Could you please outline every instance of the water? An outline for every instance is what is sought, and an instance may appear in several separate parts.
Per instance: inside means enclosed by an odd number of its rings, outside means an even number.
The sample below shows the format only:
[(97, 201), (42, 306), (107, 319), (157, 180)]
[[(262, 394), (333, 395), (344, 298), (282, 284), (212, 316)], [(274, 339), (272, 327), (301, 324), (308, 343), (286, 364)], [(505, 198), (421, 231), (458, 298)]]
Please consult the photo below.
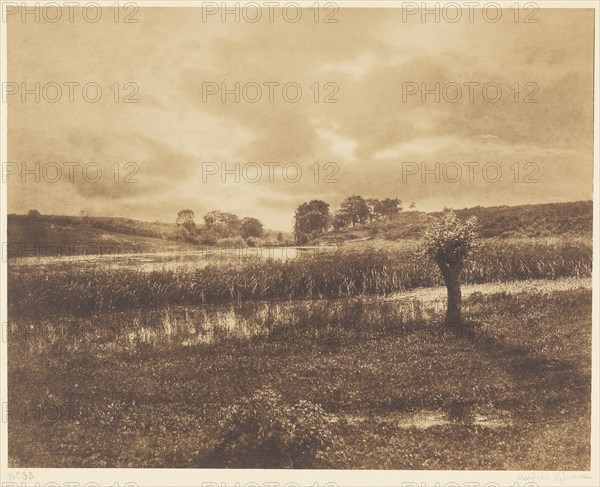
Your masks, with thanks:
[(209, 264), (229, 264), (242, 263), (255, 259), (271, 259), (280, 261), (291, 260), (303, 256), (316, 254), (335, 250), (336, 246), (323, 246), (319, 247), (254, 247), (223, 249), (207, 248), (194, 251), (143, 253), (116, 253), (73, 255), (48, 255), (44, 256), (12, 257), (8, 259), (12, 271), (22, 271), (27, 272), (33, 269), (48, 271), (56, 271), (65, 270), (78, 272), (93, 268), (137, 270), (147, 272), (159, 270), (169, 270), (201, 268)]
[(459, 421), (451, 420), (444, 411), (436, 410), (423, 410), (413, 413), (398, 413), (379, 417), (375, 417), (355, 415), (347, 415), (343, 418), (350, 424), (358, 424), (369, 421), (375, 421), (379, 423), (385, 423), (407, 429), (413, 428), (424, 430), (435, 427), (450, 425), (476, 426), (484, 428), (496, 429), (510, 426), (511, 421), (505, 412), (496, 411), (482, 412), (478, 412), (474, 414), (469, 419)]

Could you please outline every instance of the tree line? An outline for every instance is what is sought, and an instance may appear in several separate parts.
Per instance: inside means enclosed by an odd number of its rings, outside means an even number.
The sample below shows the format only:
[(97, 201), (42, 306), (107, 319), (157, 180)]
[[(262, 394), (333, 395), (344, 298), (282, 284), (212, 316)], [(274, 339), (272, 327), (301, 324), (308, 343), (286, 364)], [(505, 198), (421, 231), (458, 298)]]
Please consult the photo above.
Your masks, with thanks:
[[(294, 236), (297, 244), (304, 244), (314, 237), (331, 229), (337, 230), (375, 221), (385, 218), (392, 219), (396, 217), (402, 209), (401, 202), (398, 198), (386, 198), (381, 200), (374, 198), (365, 198), (359, 195), (351, 195), (344, 200), (337, 211), (330, 213), (329, 204), (321, 200), (313, 200), (303, 203), (296, 208), (294, 222)], [(409, 208), (415, 208), (414, 201)]]
[[(186, 209), (178, 212), (176, 222), (182, 239), (191, 243), (196, 243), (208, 245), (214, 245), (223, 242), (256, 246), (267, 233), (262, 222), (256, 218), (252, 217), (241, 218), (235, 214), (218, 210), (210, 211), (202, 216), (204, 224), (200, 226), (196, 224), (194, 210)], [(279, 233), (277, 237), (278, 242), (284, 242), (283, 234)]]
[[(402, 211), (401, 200), (394, 198), (377, 199), (364, 197), (359, 195), (351, 195), (344, 199), (337, 211), (331, 212), (329, 203), (316, 199), (301, 204), (296, 208), (294, 218), (294, 239), (296, 244), (302, 245), (319, 235), (332, 229), (338, 230), (376, 221), (382, 219), (393, 219)], [(235, 214), (218, 210), (210, 211), (202, 216), (203, 225), (196, 225), (194, 210), (186, 209), (178, 212), (176, 221), (181, 239), (193, 243), (213, 245), (218, 244), (234, 244), (259, 245), (268, 233), (261, 221), (253, 217), (241, 218)], [(278, 233), (275, 244), (290, 244), (282, 233)], [(408, 208), (415, 208), (414, 201)]]

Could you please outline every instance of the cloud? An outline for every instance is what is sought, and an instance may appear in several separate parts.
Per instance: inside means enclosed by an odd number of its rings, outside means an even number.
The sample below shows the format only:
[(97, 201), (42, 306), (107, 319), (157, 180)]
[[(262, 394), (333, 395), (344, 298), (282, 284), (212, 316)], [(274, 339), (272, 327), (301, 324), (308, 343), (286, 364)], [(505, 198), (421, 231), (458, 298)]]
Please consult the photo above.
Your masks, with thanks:
[[(301, 202), (320, 197), (336, 206), (350, 193), (415, 200), (421, 208), (561, 201), (590, 198), (593, 163), (593, 10), (541, 9), (538, 24), (515, 23), (505, 17), (501, 22), (422, 23), (416, 15), (404, 23), (400, 10), (341, 8), (336, 24), (315, 23), (310, 10), (304, 10), (301, 22), (222, 23), (217, 18), (203, 23), (200, 8), (141, 8), (138, 24), (114, 24), (109, 16), (97, 24), (77, 23), (44, 24), (9, 22), (8, 71), (12, 80), (97, 82), (104, 89), (101, 102), (20, 103), (18, 99), (9, 100), (9, 161), (95, 161), (110, 176), (113, 163), (139, 163), (138, 184), (115, 184), (106, 179), (92, 186), (85, 181), (35, 184), (9, 179), (9, 212), (22, 212), (36, 206), (42, 213), (77, 213), (84, 208), (95, 214), (171, 220), (179, 209), (190, 206), (197, 214), (217, 208), (260, 218), (270, 227), (290, 229), (293, 209)], [(403, 181), (402, 162), (498, 162), (506, 178), (492, 185), (486, 181), (426, 184), (415, 179)], [(274, 180), (222, 182), (221, 173), (203, 182), (203, 162), (238, 164), (279, 162)], [(540, 182), (535, 185), (516, 184), (509, 176), (515, 163), (536, 162)], [(207, 82), (232, 90), (239, 83), (241, 100), (234, 104), (235, 95), (202, 97)], [(283, 177), (279, 168), (292, 161), (300, 167), (303, 177), (292, 183)], [(502, 95), (496, 103), (484, 100), (483, 90), (489, 82), (501, 87)], [(137, 103), (121, 103), (127, 81), (138, 85)], [(300, 100), (286, 101), (283, 87), (289, 84), (302, 88)], [(323, 163), (336, 162), (335, 183), (324, 182)], [(262, 88), (262, 97), (253, 104), (243, 98), (244, 89), (250, 94), (256, 85)], [(447, 99), (458, 84), (463, 94), (455, 103)], [(438, 91), (439, 101), (434, 93), (422, 98), (422, 89)], [(420, 92), (407, 96), (408, 84)], [(469, 100), (468, 83), (473, 87), (474, 101)], [(119, 88), (119, 104), (114, 101), (116, 82)], [(269, 102), (269, 82), (275, 99)]]

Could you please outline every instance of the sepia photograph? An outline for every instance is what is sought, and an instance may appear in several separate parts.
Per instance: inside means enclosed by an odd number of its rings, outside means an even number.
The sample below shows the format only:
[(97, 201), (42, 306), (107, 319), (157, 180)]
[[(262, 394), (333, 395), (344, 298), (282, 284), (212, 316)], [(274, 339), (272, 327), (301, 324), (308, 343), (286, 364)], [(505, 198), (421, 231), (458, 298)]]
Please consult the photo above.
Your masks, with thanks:
[(2, 271), (0, 281), (2, 435), (0, 453), (2, 487), (105, 485), (116, 487), (167, 486), (452, 486), (575, 487), (599, 485), (598, 456), (598, 4), (594, 2), (333, 2), (1, 1), (2, 126), (0, 142)]

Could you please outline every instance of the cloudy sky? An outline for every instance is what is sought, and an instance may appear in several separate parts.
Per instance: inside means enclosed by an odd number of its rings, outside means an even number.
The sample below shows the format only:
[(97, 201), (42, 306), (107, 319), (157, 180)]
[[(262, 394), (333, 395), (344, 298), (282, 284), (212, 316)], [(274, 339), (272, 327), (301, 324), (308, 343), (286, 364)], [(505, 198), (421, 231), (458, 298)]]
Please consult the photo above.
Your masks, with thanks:
[[(386, 9), (339, 9), (336, 23), (315, 22), (314, 11), (304, 10), (300, 22), (286, 22), (278, 9), (271, 24), (266, 11), (257, 23), (235, 22), (232, 15), (222, 22), (219, 14), (203, 18), (201, 8), (141, 8), (134, 23), (114, 22), (114, 11), (105, 9), (98, 23), (85, 22), (77, 9), (71, 23), (66, 12), (58, 23), (22, 21), (18, 14), (8, 17), (8, 78), (20, 91), (9, 97), (9, 162), (8, 190), (9, 212), (20, 213), (34, 208), (45, 214), (87, 214), (173, 221), (179, 209), (192, 208), (198, 216), (214, 208), (260, 218), (271, 228), (290, 230), (295, 206), (316, 197), (336, 207), (346, 196), (397, 197), (424, 210), (591, 199), (593, 164), (593, 10), (539, 10), (536, 23), (516, 22), (508, 9), (498, 23), (485, 22), (477, 10), (472, 23), (465, 17), (456, 23), (423, 21), (416, 15), (403, 22), (401, 11)], [(24, 82), (31, 89), (40, 82), (39, 104), (34, 95), (20, 96)], [(88, 101), (96, 97), (95, 85), (103, 90), (98, 102), (85, 101), (81, 88), (88, 83)], [(240, 83), (240, 100), (230, 93), (222, 102), (221, 87), (233, 90)], [(440, 95), (421, 96), (422, 87), (434, 90), (438, 82)], [(137, 84), (136, 103), (123, 103), (124, 96), (133, 92)], [(23, 169), (35, 170), (39, 162), (39, 183)], [(422, 167), (434, 170), (423, 183)], [(63, 87), (60, 99), (50, 102), (58, 97), (54, 82)], [(69, 102), (69, 82), (73, 88), (73, 102)], [(241, 179), (236, 183), (236, 161)], [(437, 183), (435, 163), (440, 163)]]

